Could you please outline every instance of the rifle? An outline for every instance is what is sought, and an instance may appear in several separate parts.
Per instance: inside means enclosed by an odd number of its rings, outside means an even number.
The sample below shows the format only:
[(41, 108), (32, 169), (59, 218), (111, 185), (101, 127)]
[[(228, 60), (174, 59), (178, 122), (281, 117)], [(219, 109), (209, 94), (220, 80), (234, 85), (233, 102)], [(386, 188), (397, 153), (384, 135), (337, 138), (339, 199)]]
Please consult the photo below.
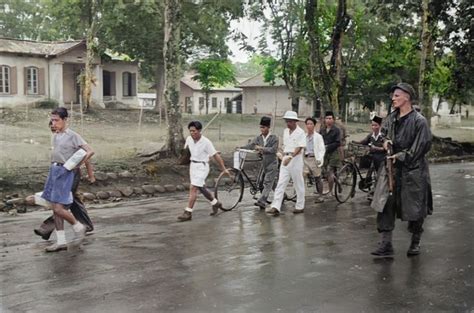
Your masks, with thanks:
[[(387, 171), (388, 175), (388, 179), (389, 191), (390, 195), (392, 195), (394, 190), (394, 176), (393, 178), (394, 170), (394, 164), (393, 159), (389, 158), (386, 163)], [(389, 142), (387, 145), (387, 154), (388, 156), (392, 156), (393, 155), (393, 151), (392, 146)]]

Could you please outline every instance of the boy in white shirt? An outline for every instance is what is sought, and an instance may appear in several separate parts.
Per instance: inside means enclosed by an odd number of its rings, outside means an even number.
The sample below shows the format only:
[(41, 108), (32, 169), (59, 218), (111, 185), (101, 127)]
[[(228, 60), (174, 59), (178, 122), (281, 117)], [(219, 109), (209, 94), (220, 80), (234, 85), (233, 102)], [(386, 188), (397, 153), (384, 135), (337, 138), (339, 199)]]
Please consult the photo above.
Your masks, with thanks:
[(188, 129), (190, 133), (186, 140), (185, 147), (188, 147), (191, 155), (190, 160), (190, 188), (188, 206), (184, 211), (182, 215), (178, 216), (178, 221), (182, 222), (191, 220), (193, 208), (197, 198), (197, 192), (199, 191), (210, 201), (212, 208), (211, 216), (215, 216), (222, 205), (211, 193), (205, 186), (205, 181), (209, 173), (209, 158), (214, 156), (214, 158), (225, 173), (230, 176), (230, 174), (226, 168), (221, 157), (217, 152), (210, 140), (201, 134), (202, 124), (198, 121), (193, 121), (188, 124)]

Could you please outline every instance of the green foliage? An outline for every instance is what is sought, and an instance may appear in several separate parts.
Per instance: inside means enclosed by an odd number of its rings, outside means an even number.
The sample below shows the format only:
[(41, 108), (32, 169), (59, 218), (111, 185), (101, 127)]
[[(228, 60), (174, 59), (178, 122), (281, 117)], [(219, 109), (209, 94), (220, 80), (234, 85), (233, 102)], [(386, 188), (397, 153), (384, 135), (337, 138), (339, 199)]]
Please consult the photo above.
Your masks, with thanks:
[(282, 68), (279, 62), (274, 58), (270, 56), (266, 56), (268, 57), (263, 57), (260, 61), (260, 63), (263, 67), (264, 71), (263, 72), (264, 82), (268, 82), (272, 85), (274, 85), (278, 77), (281, 77), (282, 73), (281, 75)]
[(386, 40), (380, 39), (380, 46), (370, 52), (368, 56), (357, 61), (348, 71), (349, 88), (350, 92), (358, 97), (369, 109), (373, 109), (375, 101), (388, 100), (388, 93), (392, 85), (401, 81), (409, 83), (416, 87), (418, 79), (419, 55), (418, 38), (411, 37), (398, 38), (392, 37)]
[(223, 86), (232, 83), (236, 83), (235, 76), (234, 68), (230, 62), (226, 60), (210, 58), (200, 61), (196, 62), (193, 67), (197, 74), (191, 78), (197, 81), (201, 84), (202, 91), (206, 94), (206, 114), (208, 114), (209, 100), (209, 95), (214, 87)]
[(238, 62), (233, 64), (234, 66), (235, 73), (236, 77), (251, 77), (255, 75), (256, 75), (264, 70), (263, 63), (262, 63), (265, 58), (266, 57), (258, 54), (254, 54), (247, 63), (242, 63)]
[(235, 74), (234, 69), (231, 63), (226, 60), (214, 59), (210, 58), (205, 60), (199, 61), (192, 67), (197, 73), (192, 79), (200, 82), (203, 91), (208, 92), (214, 87), (223, 86), (230, 83), (235, 83)]
[(453, 83), (452, 70), (455, 65), (455, 60), (452, 55), (448, 55), (437, 61), (434, 68), (433, 72), (431, 76), (431, 94), (437, 94), (442, 97), (448, 98), (452, 92)]

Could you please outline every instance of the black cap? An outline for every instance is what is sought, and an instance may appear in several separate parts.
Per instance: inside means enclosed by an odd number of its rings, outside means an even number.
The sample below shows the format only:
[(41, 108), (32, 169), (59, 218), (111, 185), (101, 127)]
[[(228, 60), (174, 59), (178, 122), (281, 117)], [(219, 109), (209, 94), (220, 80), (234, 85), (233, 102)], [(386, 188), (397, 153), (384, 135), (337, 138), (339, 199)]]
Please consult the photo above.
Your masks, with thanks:
[(332, 116), (334, 119), (334, 113), (331, 111), (326, 111), (325, 114), (325, 116)]
[(382, 120), (383, 120), (382, 118), (378, 116), (374, 116), (372, 119), (373, 122), (375, 122), (380, 125), (382, 124)]
[(271, 123), (271, 118), (266, 116), (264, 116), (261, 118), (260, 125), (263, 126), (270, 127)]
[(410, 100), (415, 100), (416, 98), (416, 93), (414, 89), (410, 84), (401, 82), (403, 83), (398, 83), (398, 84), (391, 87), (391, 91), (392, 93), (397, 89), (399, 89), (409, 94), (410, 96)]

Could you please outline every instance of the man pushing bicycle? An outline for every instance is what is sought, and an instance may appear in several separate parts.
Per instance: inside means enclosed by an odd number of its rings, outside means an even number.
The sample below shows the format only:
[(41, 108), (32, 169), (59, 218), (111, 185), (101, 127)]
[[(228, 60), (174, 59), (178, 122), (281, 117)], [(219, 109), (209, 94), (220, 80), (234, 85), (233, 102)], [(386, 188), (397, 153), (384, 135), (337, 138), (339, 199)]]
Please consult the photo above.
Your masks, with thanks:
[(258, 151), (262, 157), (264, 176), (264, 181), (263, 183), (264, 187), (260, 198), (255, 202), (255, 206), (265, 209), (268, 197), (273, 187), (278, 174), (278, 160), (276, 155), (278, 148), (278, 144), (279, 142), (278, 137), (270, 132), (271, 118), (265, 116), (261, 118), (260, 125), (260, 135), (258, 135), (248, 144), (240, 148), (245, 149), (249, 149)]

